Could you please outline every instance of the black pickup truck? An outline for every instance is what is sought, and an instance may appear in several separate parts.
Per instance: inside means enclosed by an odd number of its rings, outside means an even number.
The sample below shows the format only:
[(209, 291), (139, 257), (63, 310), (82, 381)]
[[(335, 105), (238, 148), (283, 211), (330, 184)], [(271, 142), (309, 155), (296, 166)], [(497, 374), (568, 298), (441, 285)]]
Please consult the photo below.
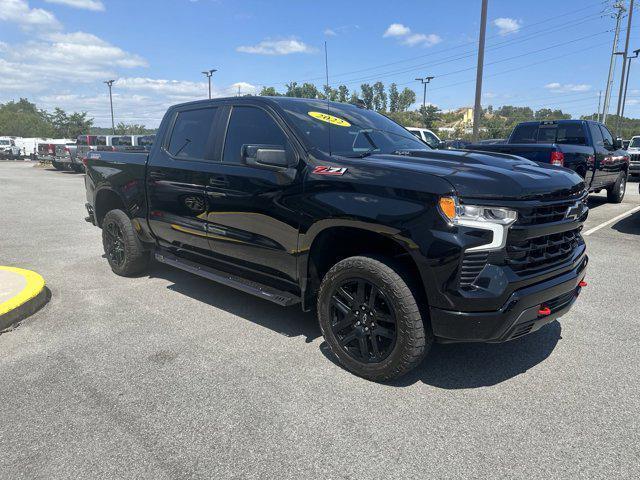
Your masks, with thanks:
[(125, 276), (143, 273), (153, 255), (156, 260), (285, 306), (300, 304), (303, 310), (316, 308), (320, 327), (328, 345), (347, 369), (366, 378), (383, 382), (415, 368), (434, 342), (502, 342), (524, 336), (567, 312), (585, 285), (587, 258), (580, 232), (588, 213), (584, 180), (574, 172), (503, 154), (433, 150), (389, 118), (355, 105), (282, 97), (239, 97), (195, 102), (169, 108), (149, 153), (92, 151), (88, 154), (86, 178), (88, 221), (101, 228), (106, 257), (114, 273)]
[(598, 122), (581, 120), (560, 120), (558, 121), (537, 121), (520, 123), (513, 130), (507, 143), (497, 144), (470, 144), (464, 148), (471, 150), (506, 153), (520, 156), (535, 161), (568, 168), (579, 174), (584, 180), (589, 191), (596, 193), (606, 189), (609, 202), (620, 203), (624, 197), (629, 169), (629, 157), (622, 147), (622, 141), (614, 138), (606, 126)]

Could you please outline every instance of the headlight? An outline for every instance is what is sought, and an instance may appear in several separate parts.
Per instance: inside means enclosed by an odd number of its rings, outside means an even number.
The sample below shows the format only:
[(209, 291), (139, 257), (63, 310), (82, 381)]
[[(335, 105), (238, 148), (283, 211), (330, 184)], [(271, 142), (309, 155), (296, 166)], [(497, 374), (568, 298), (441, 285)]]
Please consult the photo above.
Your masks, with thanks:
[(517, 212), (508, 208), (476, 205), (460, 205), (455, 197), (441, 197), (439, 201), (439, 209), (449, 224), (492, 231), (494, 236), (489, 243), (467, 249), (467, 251), (488, 251), (501, 249), (505, 247), (508, 228), (517, 220)]

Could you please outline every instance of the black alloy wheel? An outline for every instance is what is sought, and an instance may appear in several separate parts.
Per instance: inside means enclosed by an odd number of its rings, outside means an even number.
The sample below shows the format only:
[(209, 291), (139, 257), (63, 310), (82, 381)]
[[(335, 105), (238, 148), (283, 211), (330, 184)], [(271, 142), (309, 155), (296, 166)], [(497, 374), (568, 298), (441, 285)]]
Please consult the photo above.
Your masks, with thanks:
[(396, 339), (396, 320), (393, 308), (383, 292), (376, 285), (369, 281), (361, 278), (354, 278), (346, 280), (339, 284), (332, 294), (330, 307), (331, 329), (344, 351), (355, 360), (365, 363), (380, 362), (388, 357), (395, 347)]
[(110, 262), (116, 265), (121, 266), (125, 263), (125, 244), (124, 237), (121, 227), (114, 221), (112, 221), (103, 226), (105, 234), (105, 250)]

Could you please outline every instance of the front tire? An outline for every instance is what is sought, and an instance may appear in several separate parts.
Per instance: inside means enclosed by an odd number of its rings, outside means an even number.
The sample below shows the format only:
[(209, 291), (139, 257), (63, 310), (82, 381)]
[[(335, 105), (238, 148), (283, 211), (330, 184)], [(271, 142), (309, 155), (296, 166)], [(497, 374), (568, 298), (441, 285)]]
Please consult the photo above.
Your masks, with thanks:
[(105, 254), (113, 272), (121, 276), (133, 276), (141, 273), (147, 269), (150, 259), (150, 255), (138, 237), (128, 216), (121, 210), (116, 209), (110, 211), (106, 214), (102, 223), (102, 237)]
[(623, 171), (620, 174), (618, 179), (612, 186), (607, 189), (607, 199), (609, 203), (622, 203), (626, 190), (627, 177), (627, 173)]
[(318, 318), (323, 335), (328, 345), (344, 367), (356, 375), (374, 381), (387, 381), (401, 376), (416, 367), (422, 360), (433, 342), (433, 335), (425, 325), (413, 293), (399, 272), (388, 263), (371, 257), (358, 256), (345, 259), (333, 266), (325, 276), (321, 284), (317, 304)]

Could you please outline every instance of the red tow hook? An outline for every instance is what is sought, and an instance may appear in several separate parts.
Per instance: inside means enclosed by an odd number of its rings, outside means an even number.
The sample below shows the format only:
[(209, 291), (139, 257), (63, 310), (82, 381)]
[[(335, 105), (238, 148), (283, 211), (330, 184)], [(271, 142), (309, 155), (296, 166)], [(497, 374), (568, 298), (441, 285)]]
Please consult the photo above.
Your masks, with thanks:
[(542, 305), (538, 311), (538, 315), (541, 316), (547, 316), (551, 314), (551, 310), (549, 307)]
[(578, 286), (582, 288), (588, 286), (588, 284), (585, 280), (579, 282)]

